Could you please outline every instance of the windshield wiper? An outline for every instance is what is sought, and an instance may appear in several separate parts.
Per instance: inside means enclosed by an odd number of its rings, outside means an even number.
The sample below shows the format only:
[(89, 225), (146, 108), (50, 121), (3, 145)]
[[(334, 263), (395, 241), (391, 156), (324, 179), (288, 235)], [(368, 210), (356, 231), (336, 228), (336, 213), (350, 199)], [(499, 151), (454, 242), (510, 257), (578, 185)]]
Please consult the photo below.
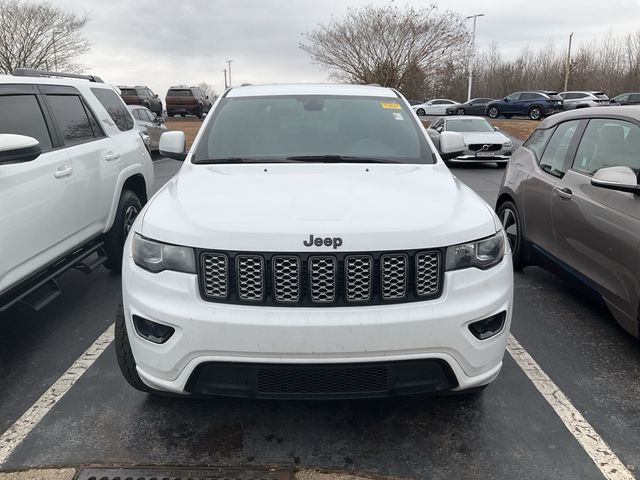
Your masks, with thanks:
[(281, 163), (287, 161), (280, 158), (272, 159), (274, 158), (257, 158), (235, 157), (223, 157), (219, 158), (212, 158), (208, 159), (194, 160), (194, 164), (238, 164), (267, 163)]
[(286, 160), (293, 161), (306, 162), (337, 163), (400, 163), (396, 161), (378, 158), (361, 157), (355, 156), (331, 155), (306, 155), (304, 156), (294, 156), (286, 157)]

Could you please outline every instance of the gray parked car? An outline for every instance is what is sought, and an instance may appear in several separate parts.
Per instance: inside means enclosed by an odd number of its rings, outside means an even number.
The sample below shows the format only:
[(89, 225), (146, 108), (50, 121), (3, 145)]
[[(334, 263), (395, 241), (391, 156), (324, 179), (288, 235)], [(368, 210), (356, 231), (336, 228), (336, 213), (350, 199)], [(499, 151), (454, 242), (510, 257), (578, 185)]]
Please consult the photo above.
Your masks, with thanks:
[(608, 97), (604, 92), (598, 91), (568, 91), (559, 93), (559, 95), (563, 100), (564, 110), (570, 110), (578, 108), (583, 108), (603, 106), (609, 105), (610, 101)]
[(135, 121), (136, 127), (141, 134), (142, 134), (149, 151), (158, 151), (160, 138), (163, 133), (168, 131), (164, 118), (156, 116), (152, 111), (145, 107), (139, 106), (127, 106)]
[(619, 324), (634, 336), (639, 336), (640, 278), (640, 188), (637, 181), (640, 168), (640, 107), (631, 106), (626, 108), (610, 107), (565, 112), (546, 119), (513, 156), (503, 179), (496, 208), (512, 247), (514, 267), (521, 268), (529, 264), (536, 264), (569, 273), (585, 283), (601, 295)]

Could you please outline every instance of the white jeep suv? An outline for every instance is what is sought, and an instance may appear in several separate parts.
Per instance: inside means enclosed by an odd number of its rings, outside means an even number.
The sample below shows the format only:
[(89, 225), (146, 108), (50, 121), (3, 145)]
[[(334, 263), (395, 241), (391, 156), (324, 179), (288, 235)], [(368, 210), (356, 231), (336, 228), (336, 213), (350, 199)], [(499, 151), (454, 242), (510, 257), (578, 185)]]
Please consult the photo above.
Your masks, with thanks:
[[(495, 379), (501, 367), (512, 313), (512, 266), (508, 243), (493, 209), (448, 171), (407, 101), (392, 89), (370, 86), (336, 85), (246, 86), (230, 89), (216, 103), (187, 154), (183, 132), (168, 132), (161, 137), (160, 150), (169, 157), (185, 160), (181, 171), (161, 189), (139, 215), (126, 242), (123, 263), (123, 307), (116, 316), (116, 351), (122, 372), (131, 385), (143, 391), (165, 391), (179, 394), (242, 396), (262, 398), (320, 398), (371, 397), (442, 391), (476, 391)], [(440, 137), (441, 150), (451, 154), (465, 149), (461, 134), (444, 131)]]
[(75, 267), (88, 273), (102, 264), (118, 272), (121, 267), (124, 241), (135, 218), (146, 202), (153, 184), (153, 168), (151, 159), (128, 111), (117, 91), (96, 77), (21, 69), (10, 76), (0, 75), (0, 312), (18, 303), (39, 310), (61, 293), (56, 278), (70, 268)]

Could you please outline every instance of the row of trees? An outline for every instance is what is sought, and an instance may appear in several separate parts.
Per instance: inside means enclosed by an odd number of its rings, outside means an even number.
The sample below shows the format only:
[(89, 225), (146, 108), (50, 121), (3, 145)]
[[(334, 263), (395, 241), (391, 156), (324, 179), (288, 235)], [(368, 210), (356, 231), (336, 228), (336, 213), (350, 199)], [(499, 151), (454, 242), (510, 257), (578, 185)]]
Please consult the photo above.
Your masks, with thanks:
[[(357, 83), (375, 83), (399, 89), (409, 98), (420, 99), (443, 97), (461, 100), (466, 99), (469, 61), (471, 54), (470, 34), (462, 16), (450, 11), (440, 12), (435, 5), (418, 9), (409, 6), (401, 8), (391, 4), (383, 7), (368, 6), (349, 10), (343, 19), (333, 18), (328, 22), (307, 33), (300, 47), (316, 63), (324, 67), (335, 80)], [(497, 43), (477, 52), (474, 58), (474, 81), (473, 96), (500, 97), (517, 90), (536, 89), (563, 90), (567, 51), (551, 42), (538, 51), (526, 46), (515, 59), (504, 59)], [(603, 90), (611, 95), (640, 89), (640, 29), (635, 34), (624, 36), (610, 35), (575, 48), (571, 59), (569, 89), (582, 90)]]

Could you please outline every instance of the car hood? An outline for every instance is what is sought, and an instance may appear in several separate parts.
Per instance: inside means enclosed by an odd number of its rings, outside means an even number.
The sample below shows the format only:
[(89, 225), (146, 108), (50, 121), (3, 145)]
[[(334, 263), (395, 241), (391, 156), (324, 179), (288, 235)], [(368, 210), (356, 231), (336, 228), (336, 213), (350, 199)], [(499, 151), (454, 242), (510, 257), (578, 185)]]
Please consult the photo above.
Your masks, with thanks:
[(484, 133), (480, 132), (466, 132), (462, 134), (467, 145), (472, 144), (490, 144), (505, 143), (511, 140), (503, 134), (499, 132), (488, 132)]
[(306, 247), (302, 244), (311, 237), (340, 237), (342, 241), (341, 251), (366, 251), (441, 247), (489, 236), (497, 231), (493, 211), (481, 198), (451, 174), (446, 165), (334, 164), (274, 164), (194, 165), (187, 162), (178, 174), (157, 193), (145, 210), (142, 222), (135, 228), (146, 237), (170, 243), (203, 248), (250, 251), (333, 251), (333, 246)]

